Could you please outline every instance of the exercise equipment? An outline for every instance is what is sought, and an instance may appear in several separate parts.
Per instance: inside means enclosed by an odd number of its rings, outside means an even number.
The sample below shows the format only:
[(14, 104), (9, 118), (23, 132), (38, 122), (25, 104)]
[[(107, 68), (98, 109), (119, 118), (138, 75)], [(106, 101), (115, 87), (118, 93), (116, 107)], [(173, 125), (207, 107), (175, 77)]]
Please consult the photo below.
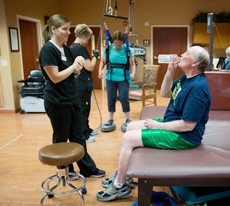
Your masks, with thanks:
[(104, 123), (101, 125), (101, 131), (105, 132), (109, 132), (115, 130), (116, 128), (116, 126), (114, 122), (111, 123), (113, 124), (109, 125), (108, 126), (109, 122), (109, 121), (113, 121), (111, 120), (108, 120), (108, 122)]
[(20, 105), (21, 108), (20, 113), (23, 114), (26, 112), (45, 112), (44, 103), (44, 90), (46, 86), (46, 81), (43, 75), (41, 70), (31, 70), (29, 75), (27, 79), (16, 81), (19, 83), (24, 83), (24, 87), (23, 85), (20, 89), (20, 93), (19, 91), (18, 94), (21, 94)]
[(135, 43), (130, 43), (132, 44), (129, 44), (130, 49), (133, 51), (135, 57), (137, 57), (141, 59), (143, 59), (143, 63), (145, 64), (147, 63), (146, 56), (147, 52), (145, 48), (144, 47), (140, 45)]
[(107, 123), (103, 123), (102, 125), (101, 123), (101, 131), (104, 132), (110, 132), (116, 129), (116, 124), (114, 123), (110, 126), (106, 126), (105, 124)]
[[(133, 0), (129, 0), (129, 17), (118, 16), (117, 13), (117, 0), (115, 0), (114, 11), (115, 9), (115, 15), (113, 15), (113, 10), (111, 6), (111, 0), (106, 0), (105, 0), (104, 5), (103, 13), (102, 16), (100, 29), (98, 37), (96, 50), (98, 49), (100, 38), (102, 25), (104, 20), (104, 30), (105, 34), (108, 28), (104, 19), (106, 17), (115, 18), (116, 20), (119, 19), (127, 20), (128, 22), (125, 33), (127, 34), (127, 37), (133, 37), (135, 43), (129, 43), (129, 46), (132, 51), (133, 51), (134, 55), (134, 57), (138, 57), (137, 58), (143, 59), (143, 63), (145, 64), (147, 63), (146, 56), (147, 52), (145, 48), (142, 46), (138, 44), (138, 38), (135, 42), (135, 38), (139, 35), (131, 33), (134, 31), (134, 2)], [(137, 66), (137, 63), (136, 58), (135, 59), (135, 63)], [(108, 5), (108, 3), (109, 4), (109, 8)], [(113, 42), (111, 41), (110, 41), (111, 43)]]
[[(130, 65), (129, 64), (130, 50), (132, 50), (134, 54), (134, 57), (136, 66), (137, 66), (137, 62), (136, 57), (143, 59), (145, 65), (146, 63), (146, 59), (145, 57), (147, 53), (145, 48), (140, 45), (138, 45), (138, 40), (134, 43), (130, 44), (129, 41), (129, 37), (138, 37), (138, 35), (136, 34), (132, 34), (132, 28), (131, 23), (133, 19), (133, 23), (134, 21), (134, 17), (131, 21), (131, 6), (135, 5), (133, 0), (129, 0), (129, 18), (120, 16), (117, 15), (117, 0), (115, 0), (114, 11), (115, 11), (115, 15), (113, 15), (113, 10), (111, 6), (111, 0), (105, 0), (104, 5), (103, 13), (102, 16), (100, 29), (98, 37), (97, 45), (96, 50), (98, 49), (103, 21), (104, 20), (104, 31), (106, 34), (106, 40), (105, 44), (106, 48), (107, 64), (107, 69), (111, 70), (110, 74), (112, 74), (113, 68), (113, 67), (118, 68), (120, 68), (124, 70), (124, 75), (126, 80), (126, 70), (129, 70)], [(128, 20), (129, 24), (127, 25), (125, 33), (126, 39), (127, 64), (114, 64), (109, 61), (109, 42), (112, 43), (112, 39), (107, 25), (103, 17), (108, 17), (117, 19), (121, 19)], [(107, 126), (106, 123), (102, 123), (104, 124), (101, 124), (101, 131), (106, 132), (112, 131), (116, 129), (116, 125), (114, 123), (110, 126)], [(126, 130), (127, 124), (126, 122), (122, 124), (121, 129), (121, 130), (125, 132)], [(119, 99), (119, 94), (118, 97)]]

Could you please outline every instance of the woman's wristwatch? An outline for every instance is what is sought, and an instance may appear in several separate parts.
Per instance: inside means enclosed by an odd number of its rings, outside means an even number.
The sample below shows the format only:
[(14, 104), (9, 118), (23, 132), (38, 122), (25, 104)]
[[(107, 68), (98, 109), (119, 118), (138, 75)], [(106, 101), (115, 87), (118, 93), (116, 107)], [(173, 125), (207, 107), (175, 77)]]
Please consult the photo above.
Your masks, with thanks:
[(135, 76), (136, 76), (135, 73), (130, 73), (133, 74)]
[(73, 72), (75, 75), (79, 75), (81, 72), (80, 70), (77, 74), (74, 70)]

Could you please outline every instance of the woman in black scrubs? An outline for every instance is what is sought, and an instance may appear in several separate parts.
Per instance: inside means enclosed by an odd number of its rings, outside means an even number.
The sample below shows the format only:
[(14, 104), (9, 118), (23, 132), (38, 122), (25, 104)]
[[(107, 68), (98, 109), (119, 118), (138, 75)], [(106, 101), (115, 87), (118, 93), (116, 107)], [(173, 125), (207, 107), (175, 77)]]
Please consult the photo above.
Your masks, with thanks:
[[(63, 142), (67, 142), (67, 141), (79, 143), (85, 148), (85, 155), (81, 160), (77, 162), (81, 174), (85, 176), (101, 177), (105, 175), (105, 171), (99, 170), (87, 152), (86, 143), (85, 139), (82, 133), (82, 114), (77, 87), (76, 88), (75, 79), (82, 68), (85, 61), (82, 57), (78, 57), (74, 60), (68, 46), (63, 44), (67, 41), (70, 34), (70, 21), (65, 17), (57, 14), (52, 16), (51, 16), (43, 30), (43, 36), (46, 43), (41, 49), (39, 57), (39, 61), (43, 74), (47, 80), (47, 85), (44, 94), (45, 109), (50, 119), (53, 129), (53, 143)], [(69, 167), (69, 172), (75, 172), (72, 163)]]
[(92, 72), (93, 72), (96, 64), (99, 53), (98, 51), (93, 51), (94, 55), (91, 60), (89, 53), (85, 47), (88, 43), (93, 33), (91, 29), (85, 24), (78, 24), (75, 29), (74, 33), (75, 33), (76, 38), (72, 45), (70, 47), (73, 57), (75, 58), (78, 56), (82, 56), (85, 60), (84, 66), (78, 78), (75, 79), (78, 90), (81, 103), (82, 110), (83, 116), (83, 133), (86, 139), (86, 142), (95, 142), (95, 137), (90, 136), (99, 132), (96, 130), (91, 129), (89, 125), (89, 117), (91, 106), (91, 95), (93, 88)]

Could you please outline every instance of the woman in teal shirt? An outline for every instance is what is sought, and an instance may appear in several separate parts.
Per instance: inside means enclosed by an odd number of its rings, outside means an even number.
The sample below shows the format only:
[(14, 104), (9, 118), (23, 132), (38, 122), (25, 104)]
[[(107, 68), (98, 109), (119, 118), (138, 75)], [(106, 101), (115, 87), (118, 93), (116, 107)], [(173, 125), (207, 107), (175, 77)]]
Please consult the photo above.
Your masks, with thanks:
[(133, 52), (130, 50), (129, 64), (131, 69), (131, 75), (129, 70), (125, 68), (128, 59), (127, 54), (125, 42), (125, 34), (121, 31), (116, 31), (113, 35), (112, 39), (113, 43), (109, 45), (109, 63), (107, 57), (106, 48), (104, 51), (99, 68), (99, 78), (102, 79), (103, 75), (102, 70), (107, 63), (106, 83), (108, 103), (109, 116), (109, 120), (105, 124), (105, 126), (111, 126), (113, 123), (115, 108), (117, 97), (117, 88), (119, 91), (119, 98), (122, 105), (122, 108), (125, 115), (126, 122), (126, 126), (131, 121), (130, 116), (129, 93), (129, 83), (135, 79), (135, 72), (136, 68), (135, 65)]

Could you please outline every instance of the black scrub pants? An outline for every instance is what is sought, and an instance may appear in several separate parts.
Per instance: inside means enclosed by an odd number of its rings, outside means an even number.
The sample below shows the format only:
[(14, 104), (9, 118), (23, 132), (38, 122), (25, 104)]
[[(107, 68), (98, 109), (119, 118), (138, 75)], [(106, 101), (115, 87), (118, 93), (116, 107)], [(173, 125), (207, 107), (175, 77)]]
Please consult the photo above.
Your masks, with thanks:
[(90, 112), (91, 106), (91, 95), (92, 91), (88, 91), (87, 87), (85, 91), (80, 90), (78, 91), (81, 103), (82, 112), (83, 120), (83, 134), (87, 140), (89, 138), (90, 134), (93, 130), (89, 127), (89, 120), (88, 120)]
[[(64, 106), (56, 106), (45, 104), (45, 108), (48, 116), (49, 116), (53, 129), (53, 143), (66, 142), (68, 141), (77, 143), (81, 144), (84, 148), (85, 150), (85, 154), (83, 158), (79, 161), (77, 163), (80, 170), (80, 174), (81, 174), (86, 177), (87, 177), (98, 172), (98, 169), (90, 156), (87, 152), (86, 143), (85, 138), (82, 133), (82, 114), (81, 107), (80, 105)], [(69, 165), (69, 170), (70, 172), (74, 171), (73, 163)]]

